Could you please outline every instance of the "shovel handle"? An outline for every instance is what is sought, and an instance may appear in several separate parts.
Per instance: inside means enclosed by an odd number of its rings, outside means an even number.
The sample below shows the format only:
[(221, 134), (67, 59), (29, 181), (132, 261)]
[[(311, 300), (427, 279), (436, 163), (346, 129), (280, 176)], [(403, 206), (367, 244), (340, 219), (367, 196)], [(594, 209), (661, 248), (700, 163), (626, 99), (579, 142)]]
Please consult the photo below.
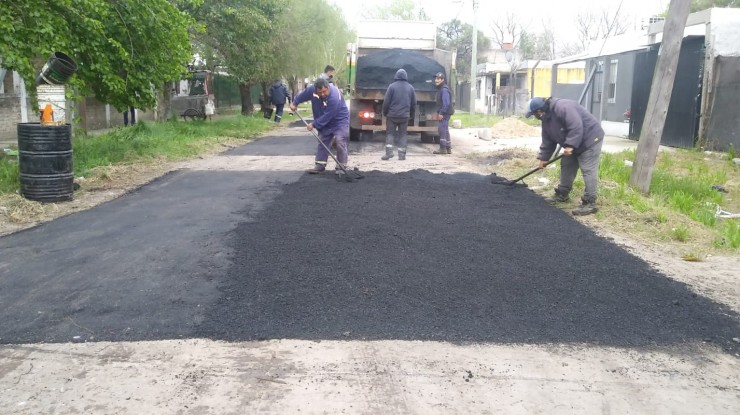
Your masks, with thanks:
[[(517, 182), (523, 179), (540, 170), (542, 169), (538, 167), (538, 168), (534, 169), (522, 176), (512, 181), (508, 184), (512, 185)], [(550, 164), (560, 159), (565, 155), (561, 154), (556, 157), (548, 161), (543, 167), (545, 167)]]

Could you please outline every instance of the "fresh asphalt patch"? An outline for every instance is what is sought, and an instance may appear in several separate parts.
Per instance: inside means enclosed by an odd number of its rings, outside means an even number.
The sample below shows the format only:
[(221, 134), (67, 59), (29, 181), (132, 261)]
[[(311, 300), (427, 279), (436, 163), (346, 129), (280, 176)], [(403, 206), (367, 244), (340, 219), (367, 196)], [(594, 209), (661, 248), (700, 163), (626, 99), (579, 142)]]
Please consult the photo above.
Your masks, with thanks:
[(525, 188), (490, 185), (489, 178), (470, 174), (438, 175), (423, 171), (393, 174), (374, 171), (359, 183), (338, 183), (329, 176), (307, 177), (286, 187), (278, 199), (253, 222), (240, 225), (229, 237), (235, 258), (219, 287), (222, 294), (197, 329), (198, 336), (234, 341), (285, 338), (310, 339), (388, 339), (512, 343), (589, 343), (618, 347), (678, 345), (689, 342), (712, 342), (728, 349), (737, 347), (731, 339), (739, 334), (738, 316), (650, 268), (648, 264), (594, 233), (566, 213), (545, 203), (542, 198)]
[[(709, 342), (736, 352), (740, 328), (738, 316), (652, 269), (649, 265), (596, 234), (525, 188), (492, 185), (488, 177), (471, 174), (433, 174), (422, 170), (403, 173), (366, 172), (366, 179), (351, 184), (336, 180), (333, 174), (309, 175), (295, 172), (213, 171), (177, 171), (130, 194), (90, 210), (0, 238), (0, 343), (161, 340), (198, 337), (232, 341), (271, 339), (388, 339), (507, 343), (582, 343), (622, 347), (662, 347)], [(233, 150), (232, 154), (286, 154), (268, 147), (296, 145), (276, 138)], [(310, 136), (302, 141), (306, 152), (314, 148)]]

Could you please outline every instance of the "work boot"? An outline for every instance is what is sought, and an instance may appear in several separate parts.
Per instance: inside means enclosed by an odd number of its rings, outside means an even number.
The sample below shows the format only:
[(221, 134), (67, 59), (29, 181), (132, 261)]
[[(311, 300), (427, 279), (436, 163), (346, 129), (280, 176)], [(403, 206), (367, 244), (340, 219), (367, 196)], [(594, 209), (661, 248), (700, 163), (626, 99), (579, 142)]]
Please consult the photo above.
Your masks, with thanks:
[(582, 205), (572, 211), (573, 216), (583, 216), (593, 214), (599, 210), (596, 206), (595, 201), (588, 201), (582, 199)]
[(398, 154), (398, 160), (401, 161), (405, 160), (406, 158), (406, 152), (404, 151), (399, 151)]
[(449, 147), (446, 149), (447, 153), (448, 154), (452, 154), (451, 149), (451, 147)]
[(440, 147), (438, 150), (433, 151), (433, 154), (442, 155), (452, 154), (450, 149)]
[(318, 174), (324, 172), (325, 168), (324, 166), (320, 164), (316, 164), (313, 168), (309, 169), (306, 170), (307, 173), (312, 174)]
[(383, 160), (388, 160), (394, 157), (393, 150), (394, 149), (390, 146), (386, 146), (385, 149), (385, 155), (384, 155), (380, 158)]
[(563, 192), (557, 189), (555, 189), (555, 195), (551, 197), (545, 198), (545, 201), (551, 204), (563, 203), (569, 201), (569, 198), (568, 193)]

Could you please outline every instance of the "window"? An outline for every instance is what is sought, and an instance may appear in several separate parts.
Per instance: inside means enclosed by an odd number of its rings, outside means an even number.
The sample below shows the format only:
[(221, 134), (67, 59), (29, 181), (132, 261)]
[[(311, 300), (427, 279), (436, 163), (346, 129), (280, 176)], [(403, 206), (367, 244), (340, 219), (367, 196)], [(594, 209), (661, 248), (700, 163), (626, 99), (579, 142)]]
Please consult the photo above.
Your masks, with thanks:
[(609, 77), (608, 94), (608, 103), (616, 103), (616, 86), (617, 80), (618, 60), (611, 60), (610, 65)]

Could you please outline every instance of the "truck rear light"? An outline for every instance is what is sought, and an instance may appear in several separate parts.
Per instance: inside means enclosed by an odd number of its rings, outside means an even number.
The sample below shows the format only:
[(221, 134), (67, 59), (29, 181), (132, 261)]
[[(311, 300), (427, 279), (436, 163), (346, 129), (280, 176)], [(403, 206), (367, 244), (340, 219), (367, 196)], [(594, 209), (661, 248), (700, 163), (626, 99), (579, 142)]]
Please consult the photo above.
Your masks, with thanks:
[(374, 119), (375, 117), (375, 112), (363, 111), (358, 113), (360, 119)]

